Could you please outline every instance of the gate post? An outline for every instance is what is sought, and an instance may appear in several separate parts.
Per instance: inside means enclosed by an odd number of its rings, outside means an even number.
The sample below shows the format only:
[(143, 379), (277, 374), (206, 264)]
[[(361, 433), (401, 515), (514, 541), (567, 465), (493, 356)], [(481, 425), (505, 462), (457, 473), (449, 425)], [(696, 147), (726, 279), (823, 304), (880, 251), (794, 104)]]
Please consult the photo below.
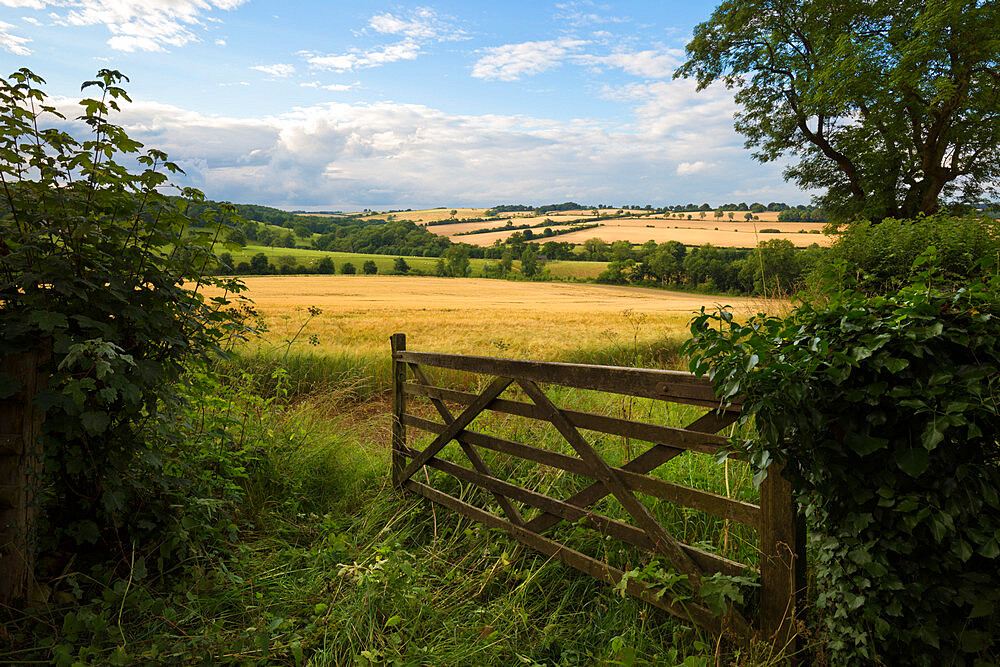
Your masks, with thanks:
[(401, 474), (405, 465), (405, 458), (401, 451), (406, 445), (406, 429), (403, 419), (405, 412), (405, 395), (403, 386), (407, 377), (406, 364), (397, 358), (397, 353), (406, 351), (406, 335), (402, 333), (396, 333), (390, 337), (392, 357), (392, 375), (393, 391), (392, 395), (391, 470), (391, 477), (393, 486), (399, 486), (401, 482)]
[(761, 514), (760, 539), (761, 551), (760, 560), (761, 596), (760, 615), (760, 640), (771, 643), (777, 650), (784, 650), (791, 658), (796, 652), (796, 630), (794, 620), (804, 607), (806, 583), (805, 538), (805, 523), (793, 498), (791, 484), (782, 475), (783, 465), (772, 463), (759, 489)]
[(19, 385), (20, 390), (12, 396), (0, 400), (0, 603), (7, 605), (17, 600), (27, 600), (30, 596), (34, 570), (36, 521), (38, 513), (39, 457), (38, 453), (41, 416), (32, 403), (37, 392), (44, 387), (47, 377), (38, 370), (48, 359), (48, 350), (36, 349), (28, 352), (0, 357), (0, 372), (14, 379)]

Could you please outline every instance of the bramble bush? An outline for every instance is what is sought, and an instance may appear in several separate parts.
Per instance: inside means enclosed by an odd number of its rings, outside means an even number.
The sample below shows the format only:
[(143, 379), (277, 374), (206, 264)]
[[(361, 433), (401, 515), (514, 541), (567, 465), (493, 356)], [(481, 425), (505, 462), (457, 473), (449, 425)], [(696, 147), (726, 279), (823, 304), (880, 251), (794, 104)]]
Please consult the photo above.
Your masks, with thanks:
[[(188, 215), (188, 206), (205, 200), (199, 191), (184, 188), (181, 197), (167, 197), (168, 175), (181, 171), (162, 151), (145, 148), (109, 119), (129, 97), (120, 85), (125, 76), (107, 69), (82, 86), (100, 94), (81, 101), (82, 113), (76, 120), (88, 134), (82, 141), (61, 128), (73, 127), (38, 87), (45, 81), (23, 68), (0, 81), (0, 355), (17, 354), (40, 344), (52, 349), (48, 387), (34, 399), (45, 414), (41, 441), (41, 552), (56, 573), (71, 557), (77, 564), (117, 558), (127, 566), (135, 554), (156, 553), (164, 568), (202, 532), (207, 536), (229, 525), (221, 511), (209, 520), (211, 502), (224, 505), (243, 466), (224, 427), (210, 433), (199, 431), (189, 395), (206, 393), (198, 389), (200, 364), (216, 356), (227, 339), (242, 333), (225, 296), (205, 298), (205, 286), (230, 296), (244, 289), (238, 281), (206, 275), (218, 261), (214, 251), (239, 223), (229, 207), (199, 208), (199, 216)], [(11, 377), (0, 376), (0, 399), (19, 390)]]
[(693, 337), (686, 347), (693, 372), (710, 377), (721, 397), (744, 396), (741, 419), (756, 421), (758, 436), (741, 444), (761, 474), (771, 460), (782, 462), (810, 524), (816, 586), (814, 621), (834, 664), (882, 663), (975, 665), (996, 664), (1000, 634), (1000, 462), (998, 393), (1000, 389), (1000, 283), (995, 262), (985, 257), (973, 270), (983, 278), (962, 284), (951, 282), (934, 246), (916, 258), (913, 280), (893, 293), (870, 298), (850, 286), (849, 270), (837, 264), (827, 283), (839, 286), (822, 306), (804, 302), (785, 318), (759, 315), (741, 324), (725, 311), (697, 316), (690, 327)]

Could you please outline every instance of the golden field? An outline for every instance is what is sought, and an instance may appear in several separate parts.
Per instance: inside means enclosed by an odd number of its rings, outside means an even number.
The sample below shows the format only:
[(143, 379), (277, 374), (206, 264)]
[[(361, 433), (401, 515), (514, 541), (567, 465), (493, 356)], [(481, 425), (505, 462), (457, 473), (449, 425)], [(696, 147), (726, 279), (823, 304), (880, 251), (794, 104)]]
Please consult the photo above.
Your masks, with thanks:
[(690, 316), (703, 306), (710, 309), (720, 302), (733, 307), (736, 316), (746, 316), (768, 305), (757, 299), (689, 294), (639, 288), (559, 283), (519, 283), (495, 280), (396, 276), (326, 276), (261, 276), (244, 278), (248, 291), (269, 330), (265, 338), (276, 346), (295, 337), (295, 333), (309, 318), (307, 307), (319, 307), (323, 313), (310, 322), (294, 345), (296, 349), (308, 349), (307, 337), (317, 335), (320, 344), (316, 351), (337, 354), (388, 354), (389, 336), (396, 332), (407, 333), (409, 349), (513, 357), (552, 359), (570, 351), (596, 349), (632, 344), (635, 337), (642, 341), (684, 336)]

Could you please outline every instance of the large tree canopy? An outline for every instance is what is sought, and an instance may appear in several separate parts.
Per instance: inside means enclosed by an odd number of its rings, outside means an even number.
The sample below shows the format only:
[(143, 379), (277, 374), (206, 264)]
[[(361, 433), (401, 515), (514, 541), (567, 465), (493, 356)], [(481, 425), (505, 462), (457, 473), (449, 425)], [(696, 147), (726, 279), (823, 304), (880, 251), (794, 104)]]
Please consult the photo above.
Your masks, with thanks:
[(936, 212), (943, 200), (975, 200), (995, 193), (1000, 170), (1000, 3), (978, 0), (726, 0), (716, 10), (709, 21), (699, 25), (687, 49), (688, 59), (674, 76), (697, 78), (699, 90), (719, 80), (737, 91), (736, 100), (742, 107), (735, 124), (760, 162), (791, 155), (799, 159), (784, 174), (803, 188), (825, 190), (818, 202), (837, 219), (907, 217)]

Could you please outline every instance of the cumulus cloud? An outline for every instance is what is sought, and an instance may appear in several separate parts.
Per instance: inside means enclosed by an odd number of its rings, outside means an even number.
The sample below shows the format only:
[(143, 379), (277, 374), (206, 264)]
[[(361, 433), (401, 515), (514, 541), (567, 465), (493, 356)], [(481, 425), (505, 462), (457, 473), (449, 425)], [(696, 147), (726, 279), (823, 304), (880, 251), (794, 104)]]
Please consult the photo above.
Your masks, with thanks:
[(31, 49), (26, 46), (31, 40), (27, 38), (14, 34), (9, 30), (15, 27), (10, 24), (0, 21), (0, 48), (18, 56), (26, 56), (32, 53)]
[(316, 68), (338, 72), (344, 72), (375, 67), (403, 60), (415, 60), (421, 52), (421, 48), (418, 43), (410, 39), (406, 39), (398, 43), (366, 51), (360, 50), (353, 50), (347, 53), (323, 55), (315, 54), (307, 54), (307, 61)]
[[(389, 103), (330, 103), (302, 108), (281, 115), (252, 119), (210, 116), (165, 104), (139, 101), (127, 106), (118, 120), (131, 135), (150, 146), (164, 149), (188, 173), (178, 182), (203, 189), (212, 198), (295, 207), (373, 208), (438, 206), (457, 202), (486, 205), (529, 198), (534, 202), (580, 200), (593, 202), (727, 200), (709, 167), (724, 164), (735, 174), (725, 187), (747, 191), (761, 184), (780, 183), (781, 165), (757, 165), (750, 161), (730, 127), (718, 141), (697, 141), (703, 119), (697, 113), (687, 125), (674, 125), (670, 136), (659, 135), (657, 127), (640, 122), (614, 125), (585, 119), (563, 122), (518, 115), (456, 115), (422, 105)], [(794, 188), (789, 187), (783, 199), (795, 199)]]
[(252, 66), (250, 69), (262, 72), (276, 78), (285, 78), (290, 76), (295, 73), (295, 67), (290, 64), (279, 64)]
[(211, 11), (216, 10), (231, 10), (249, 0), (0, 0), (2, 5), (35, 9), (51, 8), (50, 15), (57, 23), (73, 26), (105, 25), (113, 36), (107, 42), (113, 49), (128, 52), (139, 50), (150, 51), (162, 51), (171, 46), (178, 47), (198, 39), (193, 29), (204, 25), (204, 21), (212, 20)]
[(482, 49), (484, 54), (473, 66), (471, 77), (488, 80), (515, 81), (524, 76), (534, 75), (559, 66), (568, 55), (578, 50), (589, 42), (565, 38), (559, 40), (526, 42)]

